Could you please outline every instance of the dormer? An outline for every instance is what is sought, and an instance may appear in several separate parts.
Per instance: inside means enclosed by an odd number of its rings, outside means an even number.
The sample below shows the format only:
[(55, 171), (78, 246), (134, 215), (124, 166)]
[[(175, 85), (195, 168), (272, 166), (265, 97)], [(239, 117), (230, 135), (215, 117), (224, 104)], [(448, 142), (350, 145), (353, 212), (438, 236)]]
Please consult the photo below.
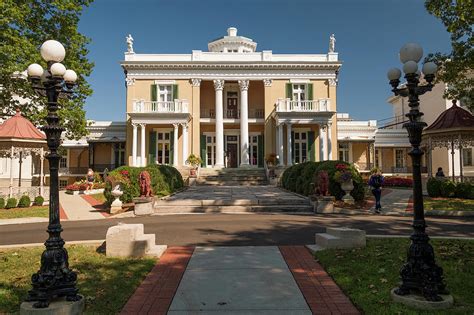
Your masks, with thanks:
[(237, 36), (237, 28), (233, 27), (227, 28), (227, 35), (208, 43), (208, 50), (211, 52), (237, 53), (255, 52), (257, 44), (252, 39), (245, 37), (241, 36)]

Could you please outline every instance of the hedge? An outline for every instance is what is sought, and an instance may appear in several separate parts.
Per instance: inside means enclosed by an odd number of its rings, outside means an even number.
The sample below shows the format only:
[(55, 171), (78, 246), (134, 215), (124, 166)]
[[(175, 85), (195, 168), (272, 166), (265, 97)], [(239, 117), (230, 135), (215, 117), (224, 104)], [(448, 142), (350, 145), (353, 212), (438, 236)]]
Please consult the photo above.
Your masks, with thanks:
[(5, 207), (6, 203), (5, 198), (1, 197), (0, 200), (0, 209), (6, 208)]
[(172, 193), (184, 186), (184, 182), (180, 173), (173, 167), (165, 165), (150, 165), (146, 167), (138, 167), (122, 166), (110, 172), (107, 177), (105, 186), (104, 195), (109, 206), (115, 198), (111, 195), (112, 185), (117, 183), (121, 183), (121, 188), (124, 193), (120, 198), (121, 201), (125, 203), (131, 203), (134, 197), (139, 197), (140, 193), (139, 182), (139, 175), (144, 169), (150, 173), (152, 190), (154, 195), (167, 195)]
[(452, 197), (466, 199), (474, 199), (474, 185), (471, 183), (456, 183), (450, 180), (446, 179), (439, 179), (432, 177), (427, 180), (427, 192), (430, 197), (443, 197), (448, 198)]
[(365, 194), (365, 184), (361, 177), (360, 173), (356, 170), (354, 166), (342, 161), (323, 161), (321, 162), (308, 162), (297, 164), (286, 169), (281, 178), (281, 184), (283, 188), (307, 196), (313, 193), (313, 185), (315, 174), (323, 170), (327, 171), (329, 176), (329, 193), (333, 196), (335, 196), (337, 200), (341, 200), (344, 195), (339, 183), (334, 180), (334, 176), (337, 164), (343, 164), (348, 165), (353, 175), (354, 188), (351, 194), (357, 202), (364, 200)]
[(15, 198), (8, 198), (7, 201), (5, 208), (6, 209), (16, 208), (17, 206), (17, 199)]
[(42, 206), (44, 202), (44, 198), (41, 196), (36, 196), (34, 199), (34, 205), (38, 206)]

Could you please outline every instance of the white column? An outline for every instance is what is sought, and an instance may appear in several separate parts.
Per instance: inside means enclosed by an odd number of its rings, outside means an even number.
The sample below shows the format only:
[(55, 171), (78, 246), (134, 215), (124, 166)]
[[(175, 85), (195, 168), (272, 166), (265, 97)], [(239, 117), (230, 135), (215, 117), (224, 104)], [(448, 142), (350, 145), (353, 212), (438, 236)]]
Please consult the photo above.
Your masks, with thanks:
[(133, 129), (132, 138), (132, 166), (137, 166), (137, 139), (137, 124), (133, 123), (132, 124)]
[(291, 123), (286, 123), (287, 129), (287, 166), (291, 166), (292, 164), (292, 148), (291, 129)]
[(283, 140), (283, 124), (280, 124), (276, 127), (278, 128), (277, 143), (277, 152), (279, 156), (279, 165), (284, 165), (284, 161)]
[(241, 153), (241, 162), (240, 166), (244, 167), (249, 165), (249, 143), (248, 120), (248, 94), (249, 80), (240, 80), (238, 81), (241, 93), (240, 98), (240, 131)]
[(181, 123), (182, 129), (182, 135), (183, 139), (182, 144), (183, 148), (182, 149), (182, 157), (183, 157), (182, 161), (183, 165), (186, 165), (186, 163), (185, 163), (188, 158), (188, 124), (186, 123), (182, 124)]
[(224, 80), (214, 80), (215, 96), (215, 120), (216, 142), (216, 160), (215, 167), (224, 167), (224, 135), (223, 112), (223, 96)]
[(146, 124), (142, 124), (144, 123), (140, 124), (141, 130), (141, 149), (140, 153), (141, 159), (140, 157), (141, 165), (142, 166), (146, 166), (145, 150), (146, 146), (146, 138), (145, 140), (146, 134)]
[(173, 164), (175, 167), (178, 166), (178, 132), (179, 124), (175, 123), (177, 124), (173, 124), (174, 128), (173, 139), (174, 146), (173, 144)]
[(14, 148), (12, 145), (11, 149), (10, 162), (10, 182), (9, 193), (9, 197), (11, 198), (13, 194), (13, 166), (14, 152)]
[(322, 142), (322, 146), (323, 160), (324, 161), (328, 160), (328, 152), (327, 133), (327, 125), (323, 125), (325, 126), (322, 126), (321, 131), (320, 141)]
[(44, 148), (41, 148), (40, 151), (40, 196), (44, 197), (44, 186), (43, 188), (44, 182)]
[(328, 125), (327, 134), (328, 152), (328, 159), (331, 160), (332, 160), (332, 124), (330, 124)]

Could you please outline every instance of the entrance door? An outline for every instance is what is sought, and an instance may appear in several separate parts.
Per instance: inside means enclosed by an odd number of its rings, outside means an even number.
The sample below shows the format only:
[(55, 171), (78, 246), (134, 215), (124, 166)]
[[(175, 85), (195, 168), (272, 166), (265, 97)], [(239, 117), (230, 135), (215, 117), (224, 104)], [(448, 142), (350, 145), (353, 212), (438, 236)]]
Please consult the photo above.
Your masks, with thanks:
[(258, 136), (251, 135), (253, 136), (249, 136), (249, 164), (253, 166), (258, 166)]
[(157, 135), (157, 163), (160, 164), (170, 164), (170, 133), (168, 132), (158, 132)]
[(301, 163), (306, 162), (307, 158), (307, 132), (294, 132), (294, 163)]
[(229, 92), (231, 91), (227, 92), (227, 114), (226, 118), (233, 118), (237, 119), (238, 117), (238, 93), (236, 92)]
[(227, 167), (232, 168), (237, 168), (238, 164), (238, 144), (234, 143), (228, 143), (227, 146)]

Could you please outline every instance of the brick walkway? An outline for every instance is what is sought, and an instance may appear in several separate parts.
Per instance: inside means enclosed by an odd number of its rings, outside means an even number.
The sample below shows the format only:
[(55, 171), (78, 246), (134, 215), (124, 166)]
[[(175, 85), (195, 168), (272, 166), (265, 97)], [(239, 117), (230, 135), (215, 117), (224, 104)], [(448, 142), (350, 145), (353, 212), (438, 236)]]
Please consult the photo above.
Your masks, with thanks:
[(166, 251), (157, 264), (148, 275), (128, 301), (120, 314), (166, 314), (174, 296), (194, 250), (194, 247), (169, 247)]
[[(211, 248), (169, 247), (158, 263), (138, 288), (123, 308), (121, 314), (186, 314), (194, 313), (213, 314), (240, 311), (246, 313), (285, 314), (289, 312), (293, 314), (358, 314), (360, 313), (304, 246), (282, 246), (278, 248), (274, 247), (235, 247), (236, 256), (231, 256), (232, 247)], [(289, 286), (272, 277), (267, 284), (268, 290), (259, 291), (259, 296), (248, 296), (256, 286), (261, 286), (262, 282), (253, 276), (242, 281), (223, 279), (226, 268), (235, 268), (229, 265), (238, 265), (245, 270), (248, 266), (247, 262), (258, 269), (264, 267), (257, 274), (277, 269), (270, 265), (276, 260), (270, 256), (273, 248), (288, 267), (285, 273), (290, 274), (297, 284), (293, 292), (285, 291)], [(241, 303), (248, 300), (251, 305), (254, 299), (258, 299), (260, 305), (268, 302), (275, 307), (274, 296), (264, 296), (276, 289), (278, 293), (286, 294), (294, 303), (298, 294), (307, 304), (304, 308), (296, 307), (292, 311), (287, 305), (280, 309), (257, 309)], [(201, 278), (207, 267), (214, 276)], [(196, 272), (201, 275), (200, 280), (196, 283), (192, 283)], [(223, 302), (213, 306), (209, 303), (213, 298)], [(252, 253), (258, 252), (260, 248), (265, 254), (260, 257)], [(200, 306), (197, 310), (193, 305), (197, 301)], [(224, 257), (220, 258), (215, 253), (222, 253)], [(184, 304), (187, 309), (176, 307)], [(193, 263), (188, 265), (194, 253)], [(228, 276), (233, 274), (234, 270), (229, 270)], [(222, 283), (228, 285), (222, 289)], [(213, 288), (210, 284), (214, 284), (218, 286)], [(214, 308), (222, 307), (220, 311)], [(210, 259), (207, 264), (206, 256)], [(188, 273), (187, 268), (193, 269)], [(199, 289), (193, 288), (197, 284)]]
[(304, 246), (280, 246), (280, 251), (284, 258), (307, 302), (310, 307), (313, 314), (359, 314), (359, 312), (332, 279)]

